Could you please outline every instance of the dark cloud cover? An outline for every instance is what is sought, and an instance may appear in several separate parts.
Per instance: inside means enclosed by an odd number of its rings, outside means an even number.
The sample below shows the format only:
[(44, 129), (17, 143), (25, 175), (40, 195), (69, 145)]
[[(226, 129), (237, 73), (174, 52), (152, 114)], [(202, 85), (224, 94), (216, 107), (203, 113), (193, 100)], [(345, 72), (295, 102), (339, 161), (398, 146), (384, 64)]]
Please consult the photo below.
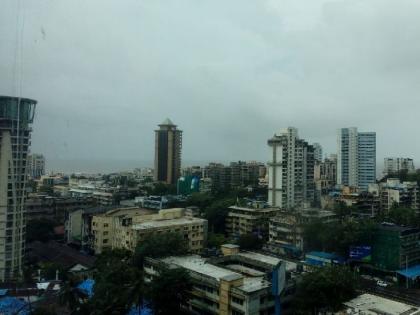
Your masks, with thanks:
[[(416, 0), (389, 1), (385, 0), (260, 0), (256, 1), (136, 0), (21, 0), (20, 21), (24, 21), (23, 46), (23, 62), (22, 95), (39, 100), (33, 136), (33, 151), (42, 152), (50, 159), (111, 159), (152, 160), (154, 152), (153, 129), (168, 116), (184, 130), (184, 160), (267, 160), (268, 152), (266, 140), (282, 127), (295, 126), (305, 140), (321, 143), (328, 154), (336, 151), (336, 128), (356, 125), (361, 131), (377, 131), (378, 158), (398, 155), (420, 158), (420, 148), (418, 144), (420, 108), (420, 2)], [(0, 14), (0, 94), (15, 94), (14, 65), (19, 0), (2, 0)]]

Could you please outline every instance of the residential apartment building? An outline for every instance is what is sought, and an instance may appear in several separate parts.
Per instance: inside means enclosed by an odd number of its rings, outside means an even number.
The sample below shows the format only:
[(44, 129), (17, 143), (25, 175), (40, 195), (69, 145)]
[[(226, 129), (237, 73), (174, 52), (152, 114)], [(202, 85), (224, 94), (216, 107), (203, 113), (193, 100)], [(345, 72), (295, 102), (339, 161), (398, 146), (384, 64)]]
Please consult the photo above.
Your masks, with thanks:
[(409, 158), (404, 158), (400, 157), (396, 158), (388, 157), (389, 158), (384, 158), (384, 168), (383, 175), (385, 176), (398, 174), (401, 171), (406, 171), (409, 173), (413, 173), (415, 170), (413, 159)]
[(32, 220), (41, 219), (47, 219), (62, 223), (63, 223), (66, 217), (66, 213), (79, 209), (84, 209), (89, 208), (93, 206), (95, 202), (93, 199), (89, 198), (82, 199), (57, 197), (53, 197), (45, 195), (39, 194), (31, 194), (26, 200), (26, 214), (28, 222)]
[(43, 155), (41, 154), (32, 154), (28, 156), (28, 173), (31, 178), (36, 179), (40, 178), (41, 176), (45, 175), (45, 159)]
[(317, 193), (318, 199), (319, 197), (328, 193), (336, 186), (337, 172), (337, 161), (336, 156), (332, 156), (322, 161), (316, 161), (315, 164), (314, 172), (315, 188)]
[(4, 281), (12, 279), (21, 275), (23, 259), (25, 251), (25, 240), (26, 224), (25, 209), (28, 153), (29, 153), (31, 131), (32, 131), (31, 125), (33, 122), (37, 101), (29, 99), (3, 96), (0, 96), (0, 281)]
[(318, 143), (313, 143), (314, 151), (314, 157), (315, 161), (321, 162), (323, 159), (323, 151), (322, 146)]
[(376, 132), (358, 132), (356, 127), (351, 128), (343, 128), (338, 131), (337, 171), (337, 185), (356, 187), (362, 190), (366, 191), (369, 184), (376, 182)]
[(266, 170), (265, 164), (254, 161), (249, 162), (241, 161), (236, 162), (231, 162), (228, 167), (220, 163), (211, 163), (203, 169), (202, 174), (203, 178), (211, 178), (212, 188), (215, 191), (222, 191), (249, 186), (258, 186), (259, 180), (260, 178), (265, 176)]
[[(253, 252), (240, 252), (237, 248), (229, 254), (213, 259), (208, 259), (195, 255), (170, 257), (162, 259), (155, 259), (147, 258), (144, 268), (146, 282), (152, 281), (163, 265), (169, 268), (183, 268), (189, 272), (192, 282), (191, 296), (183, 307), (188, 313), (195, 314), (234, 315), (269, 315), (276, 314), (275, 303), (275, 296), (273, 296), (273, 281), (279, 282), (281, 286), (283, 282), (278, 279), (286, 279), (289, 272), (284, 261), (274, 257)], [(287, 302), (290, 301), (290, 295), (284, 294), (281, 299), (283, 311), (285, 310)]]
[(167, 119), (159, 125), (159, 129), (155, 131), (155, 148), (154, 177), (155, 181), (164, 182), (168, 184), (175, 184), (181, 175), (181, 162), (182, 140), (182, 131), (177, 129), (177, 126), (173, 124), (170, 119)]
[(187, 242), (191, 252), (198, 253), (204, 248), (207, 240), (207, 220), (186, 215), (185, 209), (179, 208), (161, 210), (157, 212), (152, 210), (136, 208), (126, 208), (113, 210), (101, 215), (93, 216), (92, 223), (92, 232), (94, 239), (94, 247), (95, 253), (102, 253), (105, 249), (120, 248), (125, 248), (129, 250), (134, 250), (138, 243), (151, 234), (169, 232), (178, 233), (182, 235)]
[(332, 211), (317, 209), (302, 209), (302, 210), (290, 212), (282, 211), (276, 216), (270, 219), (269, 224), (269, 242), (266, 247), (269, 250), (278, 254), (287, 254), (288, 249), (293, 248), (303, 252), (305, 243), (303, 234), (304, 230), (304, 225), (313, 222), (331, 223), (337, 221), (337, 215)]
[(306, 202), (314, 202), (314, 148), (306, 142), (298, 137), (298, 129), (290, 127), (281, 131), (279, 135), (274, 135), (274, 137), (268, 140), (268, 144), (272, 150), (270, 162), (268, 164), (269, 183), (268, 190), (268, 201), (271, 206), (286, 209), (290, 209), (301, 206)]
[(269, 219), (275, 216), (279, 212), (279, 208), (274, 208), (270, 207), (264, 202), (251, 201), (247, 205), (241, 206), (237, 205), (229, 207), (229, 211), (226, 220), (226, 233), (231, 237), (237, 238), (242, 235), (252, 234), (257, 235), (263, 239), (268, 241), (268, 235)]
[(398, 179), (394, 178), (388, 178), (386, 182), (382, 182), (378, 184), (370, 184), (368, 189), (370, 194), (371, 193), (374, 195), (379, 197), (382, 211), (383, 210), (386, 212), (390, 210), (394, 205), (410, 208), (416, 210), (420, 210), (420, 191), (417, 182), (402, 182)]

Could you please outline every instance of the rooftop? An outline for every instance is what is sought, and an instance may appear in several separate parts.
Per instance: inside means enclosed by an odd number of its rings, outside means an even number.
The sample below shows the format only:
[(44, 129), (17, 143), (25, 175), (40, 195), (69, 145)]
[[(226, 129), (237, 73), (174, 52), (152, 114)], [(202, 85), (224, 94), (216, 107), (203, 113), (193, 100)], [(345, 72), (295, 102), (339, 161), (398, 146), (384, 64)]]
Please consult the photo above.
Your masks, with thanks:
[(39, 241), (36, 241), (28, 244), (28, 256), (41, 262), (52, 262), (56, 263), (66, 269), (70, 268), (77, 264), (80, 264), (88, 268), (93, 267), (96, 259), (95, 257), (91, 256), (81, 253), (75, 249), (63, 244), (54, 241), (50, 241), (46, 243), (43, 243)]
[(239, 252), (238, 255), (249, 259), (259, 261), (273, 266), (273, 267), (277, 265), (278, 263), (282, 261), (278, 258), (272, 256), (266, 255), (260, 253), (254, 252)]
[[(230, 280), (234, 280), (238, 279), (243, 278), (243, 284), (237, 288), (246, 292), (252, 292), (256, 291), (270, 287), (271, 283), (266, 280), (264, 280), (263, 276), (254, 276), (248, 277), (245, 275), (243, 275), (239, 272), (235, 272), (228, 269), (211, 264), (206, 259), (201, 257), (197, 255), (192, 255), (186, 256), (169, 257), (162, 260), (164, 262), (168, 264), (172, 264), (203, 275), (213, 278), (220, 282), (221, 279)], [(250, 271), (251, 269), (247, 270)]]
[(220, 279), (231, 276), (240, 277), (240, 274), (208, 263), (206, 259), (201, 257), (197, 255), (192, 255), (188, 256), (182, 256), (170, 257), (163, 259), (164, 263), (173, 264), (195, 272), (208, 276), (212, 277), (220, 281)]
[(363, 294), (348, 302), (343, 304), (348, 307), (347, 314), (353, 314), (376, 315), (416, 315), (420, 314), (420, 309), (416, 307), (403, 303), (395, 301), (374, 295), (370, 294)]
[(168, 118), (167, 118), (158, 126), (175, 126), (172, 121)]
[(174, 226), (186, 224), (200, 224), (205, 222), (208, 220), (191, 217), (181, 217), (183, 218), (171, 219), (165, 219), (149, 221), (137, 224), (133, 224), (132, 229), (135, 230), (146, 230), (156, 228)]
[(229, 209), (234, 210), (239, 210), (251, 212), (265, 212), (280, 211), (280, 209), (276, 208), (260, 208), (250, 207), (238, 206), (234, 205), (236, 206), (230, 206)]

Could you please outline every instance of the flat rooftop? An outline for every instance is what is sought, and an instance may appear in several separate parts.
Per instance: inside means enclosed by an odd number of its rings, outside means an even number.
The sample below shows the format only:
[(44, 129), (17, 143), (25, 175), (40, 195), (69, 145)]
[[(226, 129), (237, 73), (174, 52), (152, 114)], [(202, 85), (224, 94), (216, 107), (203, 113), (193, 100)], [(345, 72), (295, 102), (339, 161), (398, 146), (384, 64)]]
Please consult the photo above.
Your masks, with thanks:
[(278, 208), (271, 208), (273, 207), (265, 208), (258, 208), (248, 207), (234, 206), (230, 206), (229, 209), (232, 210), (238, 210), (252, 212), (267, 212), (280, 211), (280, 209)]
[(344, 303), (347, 308), (347, 314), (380, 315), (420, 315), (420, 308), (407, 304), (388, 299), (374, 295), (370, 294), (363, 294), (348, 302)]
[(220, 281), (221, 278), (233, 276), (238, 277), (242, 276), (240, 274), (221, 267), (216, 266), (211, 264), (206, 261), (206, 259), (201, 257), (197, 255), (190, 255), (188, 256), (174, 256), (162, 259), (163, 262), (176, 265), (195, 272), (200, 274), (214, 278)]
[(271, 285), (271, 283), (263, 278), (263, 276), (255, 276), (249, 277), (240, 273), (241, 272), (235, 272), (225, 268), (214, 265), (208, 262), (208, 260), (197, 255), (191, 255), (187, 256), (174, 256), (162, 259), (163, 263), (172, 264), (178, 266), (205, 276), (213, 278), (219, 281), (222, 279), (227, 279), (232, 280), (236, 279), (243, 278), (243, 285), (236, 288), (248, 293), (254, 292), (263, 289), (269, 288)]
[(190, 217), (181, 217), (183, 218), (154, 220), (141, 223), (137, 224), (134, 224), (132, 227), (133, 230), (146, 230), (156, 228), (175, 226), (179, 225), (194, 224), (201, 224), (207, 221), (208, 220), (198, 218)]
[(240, 256), (245, 257), (249, 259), (258, 261), (269, 264), (273, 266), (276, 266), (279, 262), (283, 261), (282, 260), (276, 257), (262, 254), (260, 253), (248, 251), (246, 252), (241, 252), (237, 254)]

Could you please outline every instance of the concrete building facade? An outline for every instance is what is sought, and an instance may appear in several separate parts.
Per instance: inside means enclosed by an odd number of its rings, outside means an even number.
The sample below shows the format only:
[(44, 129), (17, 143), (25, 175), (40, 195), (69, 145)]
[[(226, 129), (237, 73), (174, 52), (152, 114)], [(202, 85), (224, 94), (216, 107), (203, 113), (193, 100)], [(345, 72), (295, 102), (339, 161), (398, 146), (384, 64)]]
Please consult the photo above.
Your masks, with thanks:
[(93, 244), (95, 253), (98, 254), (107, 249), (123, 248), (134, 251), (138, 243), (150, 235), (168, 232), (178, 233), (182, 235), (187, 242), (190, 251), (194, 253), (199, 253), (205, 246), (207, 239), (207, 220), (193, 217), (186, 215), (185, 209), (179, 208), (161, 210), (157, 212), (152, 210), (144, 209), (134, 207), (128, 208), (116, 209), (103, 214), (93, 216), (92, 221), (92, 232), (94, 240)]
[(25, 207), (27, 172), (27, 163), (30, 143), (31, 127), (34, 117), (35, 109), (37, 102), (34, 100), (22, 98), (0, 96), (0, 280), (4, 281), (18, 277), (21, 275), (23, 259), (25, 248), (25, 236), (26, 226)]
[(268, 140), (268, 144), (272, 150), (270, 160), (268, 164), (269, 183), (268, 188), (268, 201), (271, 206), (288, 209), (301, 206), (305, 202), (312, 202), (314, 199), (314, 148), (306, 142), (298, 137), (298, 129), (290, 127), (281, 131), (279, 135), (274, 135), (274, 137)]
[(237, 205), (229, 207), (229, 211), (226, 220), (226, 233), (233, 237), (238, 237), (243, 235), (252, 234), (257, 235), (263, 239), (268, 241), (268, 233), (269, 219), (275, 216), (279, 212), (278, 208), (267, 207), (262, 203), (255, 202), (250, 205), (244, 206), (239, 206)]
[(337, 154), (337, 185), (356, 187), (362, 190), (366, 191), (370, 183), (374, 183), (376, 179), (376, 132), (358, 132), (356, 127), (349, 128), (343, 128), (338, 130), (337, 145), (338, 149)]
[(28, 173), (31, 178), (36, 179), (40, 178), (41, 176), (45, 175), (45, 159), (43, 155), (41, 154), (32, 154), (28, 156), (28, 169), (29, 169)]
[(181, 175), (181, 162), (182, 140), (182, 131), (177, 129), (177, 126), (173, 124), (170, 119), (167, 119), (159, 125), (159, 129), (155, 131), (155, 158), (154, 179), (157, 181), (164, 182), (168, 184), (175, 184)]
[[(287, 268), (286, 263), (278, 258), (254, 252), (241, 252), (233, 247), (233, 251), (225, 251), (225, 256), (212, 259), (206, 259), (195, 255), (170, 257), (162, 259), (155, 259), (147, 258), (144, 266), (145, 282), (153, 281), (162, 266), (169, 268), (182, 268), (188, 271), (193, 285), (189, 299), (183, 307), (189, 314), (240, 315), (270, 315), (275, 314), (275, 299), (272, 293), (273, 279), (278, 279), (274, 274), (279, 274), (279, 278), (286, 279)], [(290, 296), (282, 295), (282, 303), (290, 300)]]
[(388, 158), (384, 158), (384, 168), (383, 175), (386, 176), (394, 174), (398, 174), (401, 171), (406, 171), (409, 173), (415, 172), (415, 168), (414, 164), (413, 159), (409, 158), (397, 157), (386, 157)]

